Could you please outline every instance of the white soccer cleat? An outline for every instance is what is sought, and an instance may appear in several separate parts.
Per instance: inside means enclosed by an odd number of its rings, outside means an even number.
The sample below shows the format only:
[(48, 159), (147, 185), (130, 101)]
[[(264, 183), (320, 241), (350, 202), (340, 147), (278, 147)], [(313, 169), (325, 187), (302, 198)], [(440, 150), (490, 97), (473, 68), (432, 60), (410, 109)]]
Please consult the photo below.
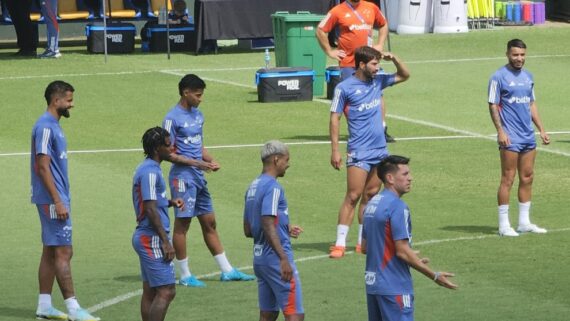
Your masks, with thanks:
[(513, 229), (513, 228), (509, 226), (510, 227), (500, 228), (499, 231), (499, 235), (502, 236), (515, 237), (520, 235)]
[(520, 233), (532, 233), (543, 234), (547, 233), (547, 230), (538, 226), (534, 224), (529, 224), (527, 225), (520, 225), (517, 227), (517, 231)]

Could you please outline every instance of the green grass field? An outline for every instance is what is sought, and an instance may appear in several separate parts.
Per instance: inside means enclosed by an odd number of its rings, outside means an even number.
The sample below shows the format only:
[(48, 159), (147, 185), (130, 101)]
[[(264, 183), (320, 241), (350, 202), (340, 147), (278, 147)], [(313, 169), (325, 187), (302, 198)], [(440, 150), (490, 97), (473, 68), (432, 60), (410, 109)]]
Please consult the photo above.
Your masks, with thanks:
[[(62, 78), (75, 86), (75, 106), (69, 119), (62, 119), (70, 150), (69, 158), (75, 255), (72, 264), (76, 293), (80, 303), (105, 321), (139, 321), (139, 264), (130, 242), (135, 220), (131, 202), (131, 181), (134, 168), (143, 158), (140, 138), (147, 128), (158, 125), (178, 98), (177, 83), (183, 74), (193, 72), (206, 79), (207, 87), (202, 108), (206, 118), (205, 143), (223, 168), (207, 177), (214, 201), (220, 235), (232, 265), (251, 272), (251, 241), (242, 235), (243, 192), (261, 169), (257, 145), (274, 138), (291, 144), (291, 168), (281, 181), (288, 197), (291, 221), (304, 227), (306, 232), (293, 243), (302, 282), (307, 320), (367, 320), (363, 276), (365, 256), (349, 253), (343, 260), (327, 259), (328, 246), (335, 240), (337, 211), (345, 191), (345, 171), (336, 172), (329, 164), (330, 150), (328, 139), (329, 106), (327, 101), (258, 104), (254, 80), (255, 70), (263, 65), (263, 52), (244, 53), (227, 47), (219, 55), (198, 56), (173, 53), (171, 61), (162, 54), (111, 55), (105, 65), (102, 55), (90, 55), (82, 48), (62, 48), (63, 58), (56, 60), (11, 60), (7, 50), (0, 51), (0, 95), (2, 99), (0, 147), (0, 202), (3, 206), (0, 257), (0, 321), (32, 320), (37, 302), (37, 268), (41, 251), (40, 227), (35, 207), (29, 201), (29, 145), (32, 124), (45, 111), (44, 90), (50, 81)], [(439, 287), (415, 272), (416, 320), (428, 321), (477, 320), (502, 321), (508, 320), (565, 321), (570, 313), (570, 260), (565, 246), (570, 242), (569, 198), (570, 182), (570, 112), (568, 97), (570, 62), (570, 26), (551, 28), (532, 27), (473, 32), (469, 34), (405, 36), (391, 35), (392, 48), (408, 65), (412, 75), (408, 82), (386, 90), (389, 130), (399, 141), (389, 146), (390, 152), (412, 157), (413, 191), (404, 197), (412, 211), (415, 247), (432, 260), (433, 269), (455, 272), (460, 289), (453, 292)], [(488, 77), (505, 61), (505, 42), (518, 36), (528, 44), (526, 67), (535, 75), (538, 108), (553, 143), (540, 149), (536, 165), (532, 218), (550, 231), (545, 235), (528, 235), (507, 239), (496, 236), (496, 191), (499, 180), (499, 159), (486, 101)], [(169, 310), (166, 320), (256, 320), (258, 316), (256, 282), (223, 284), (218, 281), (218, 268), (202, 241), (201, 233), (195, 221), (191, 227), (189, 245), (192, 272), (206, 279), (207, 289), (177, 288), (177, 295)], [(511, 194), (511, 223), (516, 224), (516, 193)], [(56, 285), (53, 294), (55, 307), (65, 308)], [(355, 224), (349, 236), (349, 246), (355, 246), (357, 229)], [(347, 129), (343, 119), (343, 137)]]

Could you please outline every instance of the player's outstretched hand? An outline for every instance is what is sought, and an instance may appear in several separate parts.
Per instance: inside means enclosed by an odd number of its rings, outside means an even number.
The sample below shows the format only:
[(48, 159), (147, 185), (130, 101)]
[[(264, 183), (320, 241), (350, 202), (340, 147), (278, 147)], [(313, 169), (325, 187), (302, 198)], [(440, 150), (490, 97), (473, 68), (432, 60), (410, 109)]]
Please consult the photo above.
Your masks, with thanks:
[(294, 238), (298, 238), (299, 235), (304, 231), (302, 227), (295, 225), (289, 227), (289, 235)]
[(292, 276), (292, 268), (287, 258), (280, 260), (281, 272), (281, 279), (284, 281), (288, 282), (291, 280)]
[(453, 277), (454, 275), (453, 273), (445, 272), (436, 272), (436, 277), (434, 280), (437, 284), (443, 287), (450, 289), (457, 289), (458, 287), (457, 285), (451, 282), (448, 278), (449, 277)]

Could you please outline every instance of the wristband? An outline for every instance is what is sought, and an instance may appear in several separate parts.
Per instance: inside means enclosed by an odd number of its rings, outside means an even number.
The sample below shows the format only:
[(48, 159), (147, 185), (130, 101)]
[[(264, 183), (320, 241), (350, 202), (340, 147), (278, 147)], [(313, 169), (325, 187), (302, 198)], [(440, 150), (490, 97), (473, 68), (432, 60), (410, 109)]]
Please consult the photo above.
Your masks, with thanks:
[(434, 276), (433, 281), (437, 281), (437, 280), (441, 274), (441, 272), (435, 272)]

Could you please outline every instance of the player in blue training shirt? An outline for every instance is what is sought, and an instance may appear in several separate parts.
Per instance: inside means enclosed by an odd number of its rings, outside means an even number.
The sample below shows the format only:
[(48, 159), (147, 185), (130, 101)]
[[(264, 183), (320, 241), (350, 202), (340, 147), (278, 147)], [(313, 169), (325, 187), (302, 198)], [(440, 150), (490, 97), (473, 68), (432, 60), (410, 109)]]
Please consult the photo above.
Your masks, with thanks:
[(255, 280), (253, 276), (241, 272), (230, 264), (225, 253), (216, 228), (216, 222), (211, 198), (204, 175), (204, 171), (217, 171), (220, 167), (204, 146), (203, 141), (203, 133), (204, 117), (199, 108), (206, 85), (203, 80), (193, 74), (188, 74), (181, 79), (179, 83), (180, 101), (167, 114), (163, 122), (163, 127), (169, 132), (175, 151), (168, 160), (173, 163), (169, 175), (170, 190), (173, 198), (182, 198), (186, 204), (183, 210), (175, 208), (175, 216), (173, 236), (173, 245), (176, 252), (176, 264), (179, 268), (180, 276), (179, 284), (194, 287), (205, 287), (205, 283), (196, 278), (191, 274), (188, 264), (186, 237), (192, 218), (197, 217), (200, 223), (204, 240), (207, 246), (221, 270), (220, 281), (246, 281)]
[[(347, 190), (338, 215), (337, 236), (335, 245), (330, 248), (330, 258), (339, 258), (343, 256), (346, 248), (346, 238), (354, 217), (356, 205), (360, 201), (358, 219), (360, 224), (356, 252), (360, 251), (362, 224), (362, 212), (369, 199), (378, 192), (381, 182), (377, 179), (375, 165), (388, 155), (382, 120), (382, 108), (381, 104), (382, 90), (387, 87), (403, 82), (409, 78), (408, 68), (394, 55), (390, 53), (382, 53), (368, 46), (364, 46), (357, 49), (355, 55), (355, 62), (357, 69), (353, 76), (343, 81), (336, 87), (331, 105), (330, 126), (330, 135), (332, 151), (331, 156), (331, 165), (339, 171), (343, 163), (339, 144), (339, 127), (340, 119), (343, 113), (347, 120), (349, 133), (346, 164), (347, 168)], [(393, 62), (397, 70), (395, 74), (378, 74), (380, 59)]]
[[(79, 321), (99, 320), (80, 307), (75, 295), (71, 271), (71, 258), (73, 254), (72, 243), (72, 231), (67, 156), (67, 144), (65, 136), (59, 122), (62, 116), (66, 118), (70, 117), (69, 110), (74, 107), (73, 102), (74, 88), (68, 83), (61, 81), (54, 81), (47, 86), (44, 96), (48, 104), (47, 110), (36, 122), (32, 130), (31, 147), (31, 202), (36, 204), (41, 224), (43, 249), (39, 267), (39, 296), (36, 314), (37, 318)], [(68, 310), (68, 315), (52, 307), (51, 294), (54, 281), (56, 279)]]
[[(523, 68), (526, 54), (526, 45), (522, 40), (514, 39), (508, 42), (506, 55), (509, 63), (498, 69), (491, 77), (488, 88), (488, 100), (491, 117), (496, 128), (501, 162), (501, 180), (498, 192), (498, 206), (499, 236), (517, 236), (521, 233), (527, 232), (538, 233), (546, 233), (547, 230), (531, 223), (529, 216), (531, 201), (533, 175), (533, 170), (536, 154), (536, 144), (532, 122), (534, 123), (539, 131), (543, 144), (550, 144), (550, 139), (544, 128), (535, 102), (534, 87), (534, 82), (532, 74)], [(511, 227), (509, 219), (509, 206), (510, 192), (518, 169), (519, 180), (518, 192), (519, 210), (519, 219), (517, 232)]]
[(365, 279), (369, 321), (413, 321), (414, 297), (412, 279), (409, 267), (413, 268), (435, 281), (438, 285), (451, 289), (458, 287), (447, 279), (454, 275), (447, 272), (433, 272), (427, 264), (429, 259), (420, 257), (411, 247), (412, 241), (412, 226), (409, 208), (406, 203), (401, 200), (402, 196), (410, 191), (412, 178), (408, 164), (409, 158), (393, 155), (384, 159), (377, 167), (378, 176), (385, 185), (384, 190), (372, 198), (366, 207), (364, 214), (364, 221), (362, 250), (366, 255), (366, 264)]
[(132, 244), (139, 257), (143, 284), (143, 293), (141, 299), (141, 314), (142, 320), (164, 320), (169, 306), (175, 296), (175, 273), (172, 261), (175, 254), (169, 238), (170, 224), (168, 213), (168, 207), (172, 206), (183, 209), (184, 203), (180, 198), (170, 200), (166, 199), (166, 184), (163, 178), (160, 163), (170, 157), (171, 149), (170, 135), (165, 129), (158, 127), (147, 129), (142, 138), (143, 147), (146, 158), (136, 169), (133, 180), (132, 197), (137, 223), (132, 239)]
[(287, 146), (279, 141), (269, 141), (262, 147), (261, 156), (263, 167), (262, 174), (251, 183), (245, 195), (244, 222), (244, 236), (253, 238), (253, 260), (254, 270), (258, 280), (258, 298), (260, 310), (260, 321), (273, 321), (278, 318), (279, 310), (282, 310), (286, 320), (291, 321), (304, 320), (301, 285), (297, 269), (295, 265), (291, 246), (290, 237), (297, 238), (302, 231), (302, 227), (289, 225), (288, 207), (282, 186), (278, 183), (277, 178), (284, 176), (289, 166), (289, 152)]

